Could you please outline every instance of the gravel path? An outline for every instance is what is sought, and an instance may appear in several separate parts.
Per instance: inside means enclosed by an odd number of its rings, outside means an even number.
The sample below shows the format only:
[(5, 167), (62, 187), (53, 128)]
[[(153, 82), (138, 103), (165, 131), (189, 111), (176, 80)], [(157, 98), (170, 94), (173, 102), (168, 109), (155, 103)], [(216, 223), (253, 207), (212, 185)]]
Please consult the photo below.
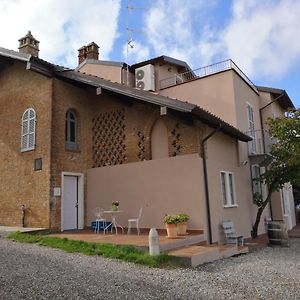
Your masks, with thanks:
[(154, 269), (99, 257), (90, 257), (77, 254), (70, 254), (57, 250), (34, 245), (16, 243), (0, 238), (0, 299), (125, 299), (248, 299), (300, 299), (300, 239), (293, 239), (290, 248), (266, 248), (253, 253), (216, 262), (193, 269), (182, 269), (170, 270)]

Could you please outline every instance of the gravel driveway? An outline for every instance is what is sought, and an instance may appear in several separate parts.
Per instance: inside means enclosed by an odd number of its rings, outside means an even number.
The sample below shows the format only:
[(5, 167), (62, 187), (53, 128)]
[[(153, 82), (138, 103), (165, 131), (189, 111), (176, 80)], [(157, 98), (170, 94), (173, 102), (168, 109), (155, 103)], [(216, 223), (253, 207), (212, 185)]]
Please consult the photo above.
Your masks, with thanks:
[(34, 245), (16, 243), (0, 238), (0, 299), (145, 299), (284, 299), (300, 299), (300, 239), (293, 239), (289, 249), (279, 248), (266, 248), (249, 254), (231, 258), (209, 264), (193, 269), (181, 269), (171, 270), (153, 269), (99, 257), (90, 257), (77, 254), (70, 254), (57, 250)]

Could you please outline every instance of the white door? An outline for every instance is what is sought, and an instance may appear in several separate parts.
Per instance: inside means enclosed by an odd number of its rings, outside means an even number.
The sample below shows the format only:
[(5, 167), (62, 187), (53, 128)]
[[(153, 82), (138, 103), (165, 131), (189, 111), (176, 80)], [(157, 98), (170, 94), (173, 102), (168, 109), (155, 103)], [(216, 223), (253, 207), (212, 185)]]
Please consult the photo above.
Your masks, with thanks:
[(63, 193), (62, 214), (62, 221), (63, 223), (62, 230), (67, 230), (78, 229), (78, 176), (66, 176), (65, 174), (64, 179)]

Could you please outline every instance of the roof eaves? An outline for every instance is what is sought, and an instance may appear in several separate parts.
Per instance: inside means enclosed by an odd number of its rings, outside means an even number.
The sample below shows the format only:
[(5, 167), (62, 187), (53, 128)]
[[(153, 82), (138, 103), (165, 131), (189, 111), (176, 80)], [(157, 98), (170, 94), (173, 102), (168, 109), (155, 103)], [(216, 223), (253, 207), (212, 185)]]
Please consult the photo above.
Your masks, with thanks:
[(198, 106), (196, 106), (193, 111), (192, 113), (196, 114), (195, 115), (200, 117), (203, 122), (210, 126), (214, 128), (218, 128), (221, 124), (221, 129), (219, 130), (239, 140), (244, 142), (248, 142), (252, 140), (252, 138), (246, 134), (242, 132), (233, 126), (223, 120), (217, 116), (203, 109)]
[(180, 112), (187, 113), (191, 113), (196, 119), (200, 119), (206, 124), (212, 127), (217, 127), (220, 125), (222, 125), (221, 131), (229, 135), (234, 138), (238, 139), (245, 142), (252, 140), (249, 136), (243, 133), (231, 125), (227, 123), (218, 117), (203, 109), (193, 104), (176, 99), (166, 97), (158, 95), (132, 88), (126, 87), (117, 83), (113, 83), (107, 80), (94, 76), (73, 71), (68, 72), (55, 72), (58, 76), (83, 83), (95, 87), (100, 87), (103, 89), (130, 97), (139, 100), (161, 106), (165, 106), (169, 108)]
[(27, 62), (30, 61), (30, 60), (32, 56), (30, 54), (22, 53), (11, 50), (10, 50), (0, 47), (0, 56), (3, 56), (18, 60)]

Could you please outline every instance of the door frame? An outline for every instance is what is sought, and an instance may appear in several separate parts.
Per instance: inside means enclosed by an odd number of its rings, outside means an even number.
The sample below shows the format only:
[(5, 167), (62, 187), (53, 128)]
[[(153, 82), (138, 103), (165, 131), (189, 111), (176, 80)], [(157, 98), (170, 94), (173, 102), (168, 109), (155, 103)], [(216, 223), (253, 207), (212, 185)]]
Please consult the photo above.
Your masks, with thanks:
[(78, 179), (78, 225), (78, 229), (83, 229), (84, 227), (84, 174), (82, 173), (66, 172), (62, 172), (62, 176), (61, 199), (61, 231), (65, 230), (64, 229), (64, 213), (63, 209), (64, 197), (64, 180), (65, 176), (70, 176), (77, 177)]

